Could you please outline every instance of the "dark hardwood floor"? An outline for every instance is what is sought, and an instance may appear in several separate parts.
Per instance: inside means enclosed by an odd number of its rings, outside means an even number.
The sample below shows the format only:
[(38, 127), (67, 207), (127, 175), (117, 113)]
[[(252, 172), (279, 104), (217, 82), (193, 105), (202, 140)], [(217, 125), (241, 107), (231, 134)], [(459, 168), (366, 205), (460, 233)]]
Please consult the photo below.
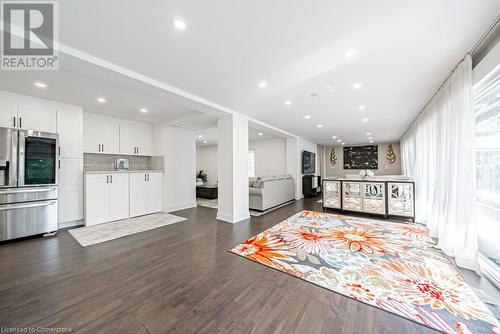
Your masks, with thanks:
[(364, 304), (227, 252), (229, 248), (304, 209), (322, 210), (314, 198), (296, 202), (260, 217), (252, 217), (250, 221), (233, 225), (215, 220), (216, 210), (202, 207), (176, 212), (179, 216), (187, 217), (187, 221), (88, 247), (83, 249), (65, 230), (51, 238), (35, 238), (0, 245), (0, 325), (4, 327), (22, 327), (69, 328), (78, 333), (400, 333), (438, 333), (430, 329), (381, 310)]

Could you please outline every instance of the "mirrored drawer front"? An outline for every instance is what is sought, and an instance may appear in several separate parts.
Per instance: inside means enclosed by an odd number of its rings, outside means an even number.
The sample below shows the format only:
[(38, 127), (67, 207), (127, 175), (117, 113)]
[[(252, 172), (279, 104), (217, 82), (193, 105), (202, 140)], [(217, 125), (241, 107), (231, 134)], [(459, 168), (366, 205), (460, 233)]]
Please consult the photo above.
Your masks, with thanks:
[(363, 197), (363, 211), (371, 213), (384, 214), (386, 213), (385, 204), (385, 183), (363, 183), (364, 190)]

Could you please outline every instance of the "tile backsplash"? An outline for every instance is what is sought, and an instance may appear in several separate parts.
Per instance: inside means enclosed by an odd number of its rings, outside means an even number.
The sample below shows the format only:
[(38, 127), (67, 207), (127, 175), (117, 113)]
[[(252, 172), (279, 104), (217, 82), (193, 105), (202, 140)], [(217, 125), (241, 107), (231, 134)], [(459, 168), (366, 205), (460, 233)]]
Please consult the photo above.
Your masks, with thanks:
[(115, 170), (114, 165), (114, 161), (118, 158), (125, 158), (129, 160), (130, 164), (130, 170), (164, 170), (163, 156), (137, 156), (121, 155), (99, 154), (84, 153), (83, 158), (84, 171), (111, 171)]

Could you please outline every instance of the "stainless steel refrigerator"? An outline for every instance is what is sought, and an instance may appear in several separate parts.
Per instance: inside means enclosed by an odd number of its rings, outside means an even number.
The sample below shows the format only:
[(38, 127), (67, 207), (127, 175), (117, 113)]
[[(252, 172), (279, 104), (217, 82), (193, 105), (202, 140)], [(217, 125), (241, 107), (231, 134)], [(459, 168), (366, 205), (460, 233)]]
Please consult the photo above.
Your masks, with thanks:
[(59, 144), (57, 134), (26, 130), (21, 130), (10, 128), (0, 128), (0, 241), (58, 231), (58, 189), (57, 185), (58, 153)]

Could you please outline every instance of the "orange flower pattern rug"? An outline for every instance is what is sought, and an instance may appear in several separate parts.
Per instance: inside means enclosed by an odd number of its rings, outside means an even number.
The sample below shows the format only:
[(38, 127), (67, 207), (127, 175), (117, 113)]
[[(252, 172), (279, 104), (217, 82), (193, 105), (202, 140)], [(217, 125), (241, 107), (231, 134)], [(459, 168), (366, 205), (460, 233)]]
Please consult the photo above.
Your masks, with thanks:
[(500, 322), (466, 283), (446, 256), (436, 248), (425, 227), (419, 225), (400, 223), (307, 211), (303, 211), (253, 237), (230, 250), (231, 252), (357, 300), (393, 313), (445, 333), (500, 333)]

